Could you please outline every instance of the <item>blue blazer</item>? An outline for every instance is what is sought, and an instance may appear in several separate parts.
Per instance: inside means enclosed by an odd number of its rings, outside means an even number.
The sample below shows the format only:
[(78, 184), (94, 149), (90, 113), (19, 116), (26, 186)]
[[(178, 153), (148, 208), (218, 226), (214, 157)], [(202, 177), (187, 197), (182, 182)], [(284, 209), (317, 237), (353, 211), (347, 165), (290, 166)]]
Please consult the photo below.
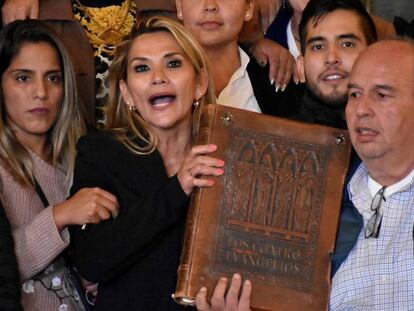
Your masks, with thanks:
[(265, 37), (274, 41), (278, 43), (287, 49), (288, 49), (287, 36), (286, 30), (290, 20), (293, 14), (293, 11), (291, 7), (287, 5), (285, 8), (281, 8), (273, 21), (268, 28), (266, 32)]
[(343, 197), (343, 201), (340, 216), (340, 220), (336, 242), (336, 245), (334, 253), (330, 255), (332, 271), (331, 276), (333, 277), (342, 263), (350, 253), (357, 241), (359, 235), (363, 227), (363, 220), (362, 216), (358, 211), (350, 199), (346, 185), (348, 184), (357, 169), (361, 163), (361, 161), (357, 155), (356, 158), (352, 163), (345, 182)]

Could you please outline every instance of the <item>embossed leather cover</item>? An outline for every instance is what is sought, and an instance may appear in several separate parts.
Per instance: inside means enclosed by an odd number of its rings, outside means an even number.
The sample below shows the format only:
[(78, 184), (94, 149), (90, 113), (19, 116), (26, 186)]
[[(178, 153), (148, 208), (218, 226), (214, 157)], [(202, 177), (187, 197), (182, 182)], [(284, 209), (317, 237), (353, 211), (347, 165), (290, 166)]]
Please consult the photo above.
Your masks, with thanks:
[(187, 222), (186, 234), (175, 296), (177, 302), (191, 305), (200, 287), (207, 286), (210, 296), (219, 277), (226, 276), (230, 278), (235, 271), (252, 281), (253, 288), (251, 305), (254, 310), (327, 310), (330, 287), (330, 267), (329, 254), (333, 251), (339, 216), (344, 179), (349, 162), (350, 150), (350, 141), (346, 131), (263, 115), (218, 105), (206, 106), (202, 118), (198, 143), (216, 143), (219, 150), (213, 155), (226, 160), (224, 176), (217, 178), (214, 187), (197, 190), (193, 195)]

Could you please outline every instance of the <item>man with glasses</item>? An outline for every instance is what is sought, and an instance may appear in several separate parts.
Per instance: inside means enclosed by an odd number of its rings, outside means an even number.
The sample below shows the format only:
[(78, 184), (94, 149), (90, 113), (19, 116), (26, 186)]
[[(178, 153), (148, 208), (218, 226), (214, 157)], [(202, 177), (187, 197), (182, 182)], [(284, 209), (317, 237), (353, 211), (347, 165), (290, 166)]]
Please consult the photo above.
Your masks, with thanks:
[(414, 223), (414, 42), (395, 39), (378, 42), (370, 46), (360, 54), (354, 65), (349, 79), (348, 92), (349, 97), (346, 109), (346, 118), (353, 146), (362, 160), (350, 179), (345, 192), (345, 203), (342, 210), (336, 249), (333, 258), (333, 275), (330, 305), (330, 310), (412, 310), (414, 301), (414, 251), (413, 247)]

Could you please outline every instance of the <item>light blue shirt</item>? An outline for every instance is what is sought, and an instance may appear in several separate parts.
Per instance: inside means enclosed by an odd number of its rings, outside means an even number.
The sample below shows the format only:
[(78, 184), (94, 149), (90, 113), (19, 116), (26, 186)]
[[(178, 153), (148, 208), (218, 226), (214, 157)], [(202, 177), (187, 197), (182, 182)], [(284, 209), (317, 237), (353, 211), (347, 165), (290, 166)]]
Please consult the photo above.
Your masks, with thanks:
[(414, 310), (414, 249), (413, 245), (414, 221), (414, 171), (401, 181), (387, 188), (381, 207), (382, 220), (378, 238), (365, 238), (365, 225), (374, 212), (370, 208), (373, 196), (379, 186), (369, 177), (365, 165), (361, 164), (348, 185), (348, 190), (351, 200), (363, 217), (364, 221), (364, 226), (354, 247), (333, 278), (330, 302), (330, 310), (368, 310), (395, 311)]

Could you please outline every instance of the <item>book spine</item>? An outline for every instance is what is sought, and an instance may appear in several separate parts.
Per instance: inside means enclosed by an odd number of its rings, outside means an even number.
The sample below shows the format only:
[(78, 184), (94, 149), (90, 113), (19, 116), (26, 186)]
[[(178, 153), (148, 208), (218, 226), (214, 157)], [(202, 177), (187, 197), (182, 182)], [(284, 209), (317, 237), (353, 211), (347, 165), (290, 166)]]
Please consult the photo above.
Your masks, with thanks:
[[(189, 284), (192, 265), (193, 250), (195, 246), (197, 233), (197, 226), (199, 215), (199, 209), (200, 203), (203, 193), (203, 188), (198, 188), (193, 191), (187, 216), (186, 229), (184, 239), (183, 248), (181, 256), (180, 264), (178, 268), (177, 275), (178, 276), (176, 290), (174, 298), (178, 303), (186, 305), (194, 305), (195, 301), (195, 293), (190, 293)], [(210, 143), (211, 135), (214, 124), (214, 118), (217, 108), (217, 104), (211, 104), (204, 107), (201, 117), (198, 135), (195, 144), (198, 145), (206, 144)]]

